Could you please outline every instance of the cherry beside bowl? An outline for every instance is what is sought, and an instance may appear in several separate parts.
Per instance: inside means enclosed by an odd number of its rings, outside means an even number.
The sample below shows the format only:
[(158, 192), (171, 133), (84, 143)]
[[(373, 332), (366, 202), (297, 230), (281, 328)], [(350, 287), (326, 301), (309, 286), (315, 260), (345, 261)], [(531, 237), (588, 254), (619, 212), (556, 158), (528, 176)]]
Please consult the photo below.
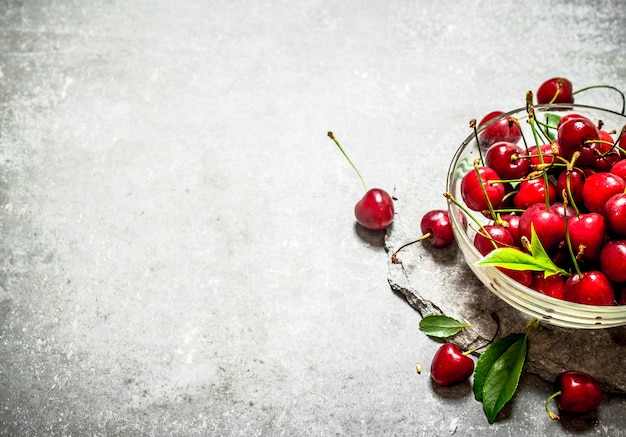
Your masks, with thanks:
[[(546, 323), (568, 328), (585, 329), (601, 329), (626, 325), (626, 305), (604, 306), (583, 305), (554, 298), (533, 290), (520, 284), (494, 267), (478, 267), (474, 265), (483, 257), (473, 245), (476, 228), (472, 220), (467, 217), (463, 210), (452, 202), (448, 202), (448, 206), (452, 225), (456, 240), (469, 267), (485, 286), (497, 296), (522, 313)], [(573, 113), (583, 115), (595, 121), (602, 120), (604, 130), (614, 130), (619, 133), (626, 122), (626, 116), (610, 110), (590, 106), (573, 104), (554, 104), (534, 106), (535, 119), (539, 121), (549, 120), (552, 115), (560, 117)], [(447, 180), (447, 191), (461, 202), (460, 184), (463, 177), (468, 171), (474, 171), (473, 162), (485, 154), (485, 147), (480, 151), (474, 132), (460, 145), (450, 164)], [(518, 119), (524, 137), (530, 146), (534, 145), (532, 131), (528, 122), (528, 114), (525, 107), (500, 115), (477, 129), (478, 136), (490, 125), (511, 117)], [(473, 217), (487, 224), (489, 220), (477, 212)]]

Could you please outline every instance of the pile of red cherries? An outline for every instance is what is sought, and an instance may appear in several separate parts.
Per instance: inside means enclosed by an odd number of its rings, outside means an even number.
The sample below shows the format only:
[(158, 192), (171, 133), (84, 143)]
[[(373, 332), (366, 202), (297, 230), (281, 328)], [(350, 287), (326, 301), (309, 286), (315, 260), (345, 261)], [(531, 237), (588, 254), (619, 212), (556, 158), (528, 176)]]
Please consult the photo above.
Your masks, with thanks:
[[(478, 123), (477, 141), (484, 152), (461, 182), (461, 195), (464, 207), (488, 217), (490, 223), (478, 229), (473, 244), (483, 256), (500, 247), (528, 249), (532, 226), (541, 244), (556, 266), (569, 274), (544, 275), (541, 271), (499, 269), (523, 285), (554, 298), (587, 305), (626, 305), (626, 126), (604, 126), (602, 121), (569, 111), (563, 116), (556, 115), (546, 120), (535, 120), (531, 93), (527, 100), (528, 122), (534, 122), (537, 134), (532, 145), (522, 137), (520, 121), (513, 118), (501, 117), (502, 112), (491, 112)], [(553, 78), (541, 85), (536, 94), (537, 103), (573, 103), (572, 84), (564, 78)]]

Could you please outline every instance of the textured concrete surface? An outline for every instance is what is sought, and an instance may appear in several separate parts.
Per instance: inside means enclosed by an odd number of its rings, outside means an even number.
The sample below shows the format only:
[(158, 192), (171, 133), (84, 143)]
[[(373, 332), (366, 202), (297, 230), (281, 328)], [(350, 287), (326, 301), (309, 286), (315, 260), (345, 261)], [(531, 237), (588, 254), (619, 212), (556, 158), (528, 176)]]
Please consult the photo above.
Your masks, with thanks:
[[(418, 331), (419, 314), (389, 287), (383, 236), (356, 228), (351, 210), (363, 191), (355, 174), (325, 134), (332, 129), (371, 185), (391, 190), (407, 181), (419, 181), (414, 200), (424, 211), (440, 205), (448, 162), (467, 130), (467, 121), (492, 110), (517, 107), (526, 92), (553, 75), (567, 75), (578, 88), (603, 82), (625, 89), (626, 12), (619, 2), (556, 1), (526, 5), (494, 1), (334, 2), (153, 1), (0, 1), (0, 436), (271, 435), (625, 436), (624, 398), (608, 396), (596, 415), (553, 422), (544, 413), (543, 402), (553, 388), (541, 378), (525, 374), (516, 398), (490, 426), (467, 384), (443, 390), (431, 385), (427, 365), (438, 345)], [(418, 375), (416, 363), (427, 369)]]

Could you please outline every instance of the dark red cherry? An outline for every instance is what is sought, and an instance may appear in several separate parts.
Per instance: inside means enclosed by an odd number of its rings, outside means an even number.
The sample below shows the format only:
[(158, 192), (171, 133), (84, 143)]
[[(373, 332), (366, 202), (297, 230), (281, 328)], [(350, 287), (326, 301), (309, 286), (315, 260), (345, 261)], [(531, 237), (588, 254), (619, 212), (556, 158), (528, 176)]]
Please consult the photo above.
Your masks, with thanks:
[(602, 212), (605, 204), (609, 198), (616, 194), (624, 192), (626, 188), (626, 182), (620, 177), (612, 173), (604, 172), (600, 172), (591, 175), (587, 177), (583, 186), (583, 196), (584, 204), (590, 212)]
[(595, 260), (597, 259), (604, 244), (607, 236), (605, 221), (603, 216), (597, 213), (587, 213), (569, 218), (567, 229), (572, 247), (575, 254), (581, 253), (582, 259), (589, 260)]
[[(478, 171), (480, 178), (474, 169), (470, 170), (464, 177), (461, 182), (461, 195), (467, 207), (475, 211), (483, 211), (489, 209), (489, 201), (495, 209), (499, 206), (506, 192), (500, 177), (494, 170), (488, 167), (479, 167)], [(486, 199), (483, 189), (483, 185), (487, 195)]]
[(513, 143), (504, 141), (500, 141), (491, 145), (487, 150), (485, 156), (485, 161), (486, 165), (494, 170), (498, 175), (504, 179), (518, 179), (523, 177), (528, 174), (530, 161), (525, 155), (525, 153), (520, 147)]
[[(490, 122), (493, 123), (486, 127), (479, 133), (479, 141), (483, 146), (488, 147), (496, 142), (503, 141), (513, 143), (517, 143), (521, 138), (521, 134), (517, 125), (508, 119), (507, 117), (500, 117), (505, 114), (501, 111), (493, 111), (483, 117), (477, 126), (480, 128)], [(496, 120), (499, 116), (500, 119)]]
[(563, 191), (570, 194), (568, 197), (570, 202), (573, 202), (577, 205), (583, 206), (583, 195), (582, 195), (585, 176), (583, 172), (575, 168), (569, 173), (569, 191), (567, 182), (568, 176), (568, 171), (562, 171), (559, 175), (556, 182), (556, 189), (557, 193), (563, 193)]
[(521, 214), (519, 226), (521, 235), (531, 241), (531, 225), (534, 227), (536, 234), (545, 250), (548, 251), (552, 248), (557, 246), (560, 242), (564, 240), (566, 232), (565, 227), (565, 222), (562, 215), (550, 209), (546, 209), (545, 201), (531, 205)]
[(594, 270), (582, 272), (582, 274), (574, 273), (566, 280), (564, 298), (567, 301), (588, 305), (607, 306), (615, 305), (615, 294), (612, 285), (609, 280), (601, 271)]
[(573, 154), (578, 151), (580, 155), (577, 161), (578, 165), (584, 166), (592, 164), (597, 156), (594, 151), (596, 147), (596, 141), (601, 138), (594, 123), (588, 119), (571, 119), (560, 126), (558, 130), (558, 143), (563, 157), (568, 160), (572, 158)]
[(546, 277), (543, 272), (533, 272), (533, 279), (530, 288), (543, 294), (558, 299), (563, 300), (565, 291), (565, 279), (559, 274), (554, 274)]
[(539, 104), (562, 103), (573, 103), (574, 101), (572, 83), (567, 79), (560, 77), (556, 77), (548, 80), (541, 84), (537, 91), (536, 95), (537, 103)]
[(626, 236), (626, 193), (622, 192), (610, 197), (603, 206), (602, 213), (606, 219), (609, 229), (611, 233), (622, 237)]
[(546, 203), (546, 196), (548, 196), (548, 201), (552, 203), (556, 201), (557, 195), (556, 187), (549, 180), (547, 185), (546, 185), (543, 177), (536, 178), (522, 181), (519, 185), (518, 192), (514, 197), (513, 201), (516, 208), (520, 209), (524, 209), (533, 204), (542, 202)]
[(601, 271), (612, 281), (617, 282), (626, 282), (626, 240), (610, 240), (602, 247), (599, 257)]
[(422, 218), (420, 225), (421, 231), (423, 235), (428, 235), (427, 239), (433, 247), (439, 248), (443, 248), (451, 245), (455, 240), (449, 215), (447, 210), (430, 210)]
[(374, 188), (367, 191), (360, 201), (355, 206), (355, 215), (358, 223), (367, 229), (376, 230), (382, 230), (389, 226), (393, 220), (394, 216), (394, 206), (392, 198), (385, 190)]
[(441, 386), (448, 386), (465, 381), (471, 376), (474, 370), (474, 361), (456, 345), (451, 343), (446, 343), (439, 348), (432, 359), (431, 368), (431, 377), (434, 382)]
[(566, 371), (557, 376), (555, 383), (557, 392), (551, 398), (556, 396), (557, 404), (560, 411), (566, 413), (580, 414), (589, 413), (597, 409), (601, 403), (603, 398), (601, 386), (597, 380), (587, 373), (576, 371)]

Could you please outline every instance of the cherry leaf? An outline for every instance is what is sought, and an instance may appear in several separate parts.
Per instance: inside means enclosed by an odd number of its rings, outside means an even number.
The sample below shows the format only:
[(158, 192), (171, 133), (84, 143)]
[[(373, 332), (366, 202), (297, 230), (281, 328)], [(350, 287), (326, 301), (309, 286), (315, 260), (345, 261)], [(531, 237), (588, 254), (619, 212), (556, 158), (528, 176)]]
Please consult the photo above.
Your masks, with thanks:
[(451, 337), (470, 325), (466, 323), (463, 323), (451, 317), (443, 315), (429, 315), (420, 320), (419, 326), (420, 330), (430, 337), (443, 338)]
[(473, 388), (475, 399), (479, 401), (483, 401), (483, 395), (484, 385), (488, 375), (497, 359), (517, 341), (525, 335), (521, 333), (515, 333), (502, 338), (493, 343), (482, 353), (477, 361), (474, 374), (474, 383)]
[(524, 335), (509, 347), (493, 364), (486, 378), (483, 389), (483, 407), (489, 423), (493, 423), (497, 415), (513, 396), (517, 389), (519, 382), (526, 360), (528, 349), (527, 335)]

